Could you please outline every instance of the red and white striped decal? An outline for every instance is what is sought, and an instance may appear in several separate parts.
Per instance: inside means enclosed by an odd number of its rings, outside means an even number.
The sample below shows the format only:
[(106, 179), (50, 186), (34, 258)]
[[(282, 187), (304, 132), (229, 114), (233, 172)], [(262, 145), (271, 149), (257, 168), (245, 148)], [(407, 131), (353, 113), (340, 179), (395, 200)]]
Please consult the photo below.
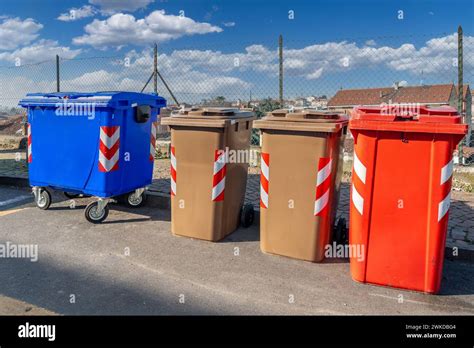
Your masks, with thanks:
[[(354, 150), (354, 155), (353, 172), (356, 177), (364, 184), (366, 183), (366, 175), (367, 171), (366, 167), (359, 159), (356, 152)], [(351, 197), (352, 202), (357, 211), (363, 216), (364, 199), (357, 189), (356, 190), (355, 180), (353, 180), (352, 188)]]
[(215, 156), (213, 174), (212, 200), (216, 202), (224, 200), (225, 182), (226, 172), (226, 164), (225, 151), (215, 150)]
[(322, 157), (319, 159), (318, 168), (316, 188), (316, 194), (314, 210), (314, 216), (324, 216), (327, 214), (328, 208), (327, 208), (329, 200), (331, 183), (332, 159), (328, 157)]
[(32, 141), (31, 128), (31, 124), (29, 123), (27, 124), (27, 128), (28, 146), (28, 163), (31, 163), (32, 161)]
[(157, 122), (152, 122), (151, 127), (150, 149), (150, 154), (149, 159), (152, 163), (155, 159), (156, 151), (156, 140), (157, 126)]
[(449, 210), (450, 206), (451, 182), (450, 180), (453, 172), (453, 160), (451, 159), (442, 169), (441, 167), (440, 185), (443, 186), (444, 192), (444, 198), (439, 202), (438, 207), (438, 223), (442, 220), (444, 216), (446, 216)]
[(171, 192), (171, 196), (176, 196), (176, 192), (177, 186), (176, 187), (177, 177), (177, 163), (175, 153), (175, 147), (173, 146), (171, 146)]
[(263, 208), (267, 209), (269, 204), (268, 200), (269, 186), (269, 154), (267, 153), (263, 153), (262, 151), (261, 156), (261, 174), (260, 179), (261, 177), (260, 194), (260, 207)]
[(109, 172), (117, 170), (119, 166), (119, 158), (120, 136), (120, 126), (100, 126), (100, 136), (99, 159), (99, 172)]

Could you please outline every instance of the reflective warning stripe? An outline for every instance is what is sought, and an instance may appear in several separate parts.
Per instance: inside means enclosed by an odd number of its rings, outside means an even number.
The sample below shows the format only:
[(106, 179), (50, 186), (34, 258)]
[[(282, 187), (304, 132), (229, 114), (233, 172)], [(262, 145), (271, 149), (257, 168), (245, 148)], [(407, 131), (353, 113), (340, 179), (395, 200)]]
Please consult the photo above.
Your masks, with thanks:
[(213, 175), (212, 200), (216, 202), (225, 200), (224, 199), (225, 184), (226, 168), (226, 164), (225, 151), (219, 150), (215, 150), (215, 155)]
[(366, 183), (366, 168), (362, 163), (357, 156), (356, 152), (354, 150), (354, 170), (357, 175), (364, 184)]
[(362, 216), (363, 215), (363, 211), (364, 201), (363, 197), (360, 195), (353, 184), (352, 187), (352, 201), (355, 207), (359, 212)]
[(316, 188), (316, 194), (314, 210), (314, 216), (322, 216), (326, 214), (327, 210), (328, 209), (324, 209), (327, 205), (329, 201), (329, 196), (331, 183), (332, 158), (322, 157), (319, 159), (318, 168)]
[(100, 139), (103, 144), (109, 149), (113, 146), (119, 141), (120, 135), (120, 126), (103, 126), (101, 127), (100, 128)]
[[(366, 167), (362, 162), (357, 155), (356, 151), (354, 151), (354, 155), (353, 172), (364, 185), (366, 182), (366, 177), (367, 171)], [(361, 215), (363, 215), (364, 198), (357, 190), (353, 181), (352, 187), (351, 200), (354, 206)]]
[(329, 158), (321, 158), (319, 159), (318, 170), (317, 181), (317, 185), (320, 185), (330, 176), (331, 172), (332, 160)]
[(261, 170), (260, 197), (260, 207), (263, 208), (268, 208), (268, 203), (269, 181), (269, 154), (267, 153), (261, 153)]
[(450, 206), (451, 188), (451, 179), (453, 171), (453, 160), (451, 159), (446, 165), (441, 168), (440, 173), (440, 184), (445, 193), (445, 197), (438, 203), (438, 223), (442, 220), (444, 216), (446, 216), (449, 211)]
[(32, 161), (32, 140), (31, 129), (31, 125), (29, 122), (27, 125), (28, 147), (28, 163), (31, 163)]
[(177, 195), (176, 194), (177, 185), (176, 187), (177, 176), (177, 163), (175, 155), (175, 147), (173, 146), (171, 146), (171, 195), (173, 196)]
[(450, 197), (451, 193), (449, 191), (447, 195), (439, 204), (438, 207), (438, 222), (446, 215), (449, 210), (450, 204)]
[(451, 178), (453, 171), (453, 160), (450, 160), (441, 170), (441, 175), (440, 184), (442, 185)]
[(151, 129), (150, 148), (150, 154), (149, 158), (152, 163), (155, 159), (156, 151), (156, 138), (157, 126), (157, 122), (153, 122), (151, 125)]
[(319, 216), (324, 215), (320, 212), (322, 212), (325, 207), (326, 207), (329, 200), (329, 188), (323, 195), (315, 201), (315, 204), (314, 215)]
[(120, 136), (120, 126), (101, 126), (100, 129), (100, 135), (99, 158), (99, 172), (109, 172), (114, 171), (118, 169), (119, 158)]

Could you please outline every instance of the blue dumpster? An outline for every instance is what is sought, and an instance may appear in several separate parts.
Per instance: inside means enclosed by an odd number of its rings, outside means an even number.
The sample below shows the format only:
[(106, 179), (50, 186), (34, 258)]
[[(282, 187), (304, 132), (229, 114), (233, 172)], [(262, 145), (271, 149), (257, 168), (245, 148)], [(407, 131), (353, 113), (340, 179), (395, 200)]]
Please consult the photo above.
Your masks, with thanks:
[[(158, 95), (128, 92), (109, 92), (83, 93), (67, 92), (42, 94), (38, 93), (29, 94), (18, 103), (28, 109), (28, 148), (29, 178), (39, 208), (46, 210), (51, 202), (51, 196), (46, 188), (62, 190), (70, 197), (81, 195), (95, 196), (99, 198), (95, 205), (95, 212), (103, 213), (110, 198), (130, 194), (129, 204), (137, 206), (145, 187), (152, 182), (156, 133), (156, 121), (162, 107), (166, 106), (166, 100)], [(101, 213), (101, 218), (90, 222), (100, 222), (104, 220)]]

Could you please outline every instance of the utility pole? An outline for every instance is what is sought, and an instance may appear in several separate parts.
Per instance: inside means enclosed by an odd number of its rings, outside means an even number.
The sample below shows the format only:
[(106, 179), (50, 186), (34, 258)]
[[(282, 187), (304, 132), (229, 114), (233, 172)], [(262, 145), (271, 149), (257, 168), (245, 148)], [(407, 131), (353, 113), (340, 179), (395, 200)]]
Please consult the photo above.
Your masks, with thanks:
[[(461, 25), (459, 25), (458, 30), (458, 111), (460, 115), (463, 110), (463, 31)], [(458, 156), (460, 165), (464, 164), (463, 153), (463, 140), (459, 142), (458, 151)]]
[(280, 108), (284, 107), (283, 106), (283, 38), (281, 34), (279, 36), (279, 96)]
[(60, 92), (60, 74), (59, 59), (59, 55), (56, 55), (56, 81), (57, 89), (56, 87), (57, 92)]
[(158, 94), (157, 89), (157, 80), (158, 76), (157, 61), (157, 45), (155, 42), (154, 47), (154, 93)]

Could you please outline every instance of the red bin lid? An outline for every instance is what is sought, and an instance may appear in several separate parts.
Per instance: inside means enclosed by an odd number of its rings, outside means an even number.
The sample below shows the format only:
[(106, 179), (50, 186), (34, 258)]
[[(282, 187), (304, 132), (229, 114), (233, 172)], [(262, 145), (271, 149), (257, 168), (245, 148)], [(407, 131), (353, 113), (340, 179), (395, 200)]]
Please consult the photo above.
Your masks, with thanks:
[(433, 108), (424, 106), (408, 105), (398, 104), (400, 105), (385, 105), (374, 107), (359, 106), (352, 110), (349, 126), (351, 129), (368, 130), (379, 130), (394, 131), (439, 133), (458, 134), (466, 134), (468, 126), (461, 123), (462, 118), (455, 108), (447, 106)]

